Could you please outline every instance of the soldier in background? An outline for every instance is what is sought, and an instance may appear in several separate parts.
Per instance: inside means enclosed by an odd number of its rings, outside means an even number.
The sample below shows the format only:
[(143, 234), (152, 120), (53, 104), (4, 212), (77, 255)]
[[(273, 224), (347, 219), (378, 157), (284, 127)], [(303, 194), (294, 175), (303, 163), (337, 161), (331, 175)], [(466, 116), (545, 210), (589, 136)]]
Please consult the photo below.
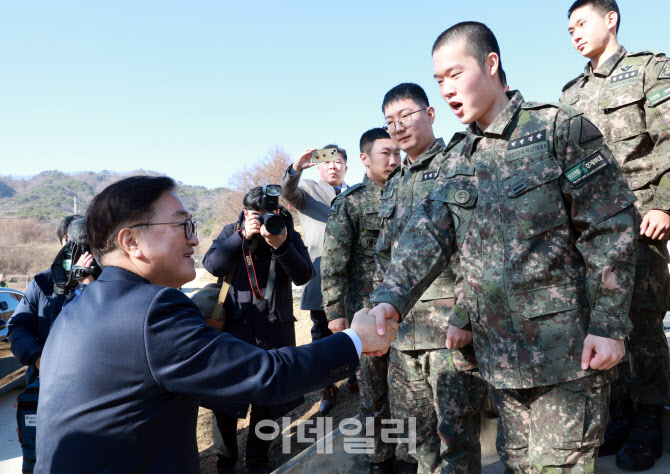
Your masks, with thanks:
[(398, 243), (382, 284), (370, 297), (372, 303), (381, 303), (370, 312), (380, 321), (405, 315), (447, 264), (457, 245), (460, 258), (458, 272), (466, 282), (449, 319), (447, 347), (461, 347), (465, 342), (457, 328), (471, 326), (480, 372), (494, 388), (494, 402), (500, 413), (497, 443), (498, 453), (508, 472), (594, 471), (597, 451), (604, 435), (610, 383), (616, 376), (616, 365), (626, 352), (623, 339), (632, 328), (628, 317), (634, 273), (636, 215), (633, 197), (615, 160), (595, 126), (571, 107), (524, 101), (519, 91), (506, 92), (501, 76), (500, 49), (493, 33), (482, 23), (464, 21), (441, 33), (433, 47), (434, 74), (442, 95), (462, 123), (469, 125), (466, 133), (456, 134), (433, 191), (418, 207)]
[[(396, 454), (401, 468), (407, 470), (419, 468), (420, 472), (477, 472), (481, 470), (480, 427), (480, 414), (486, 403), (487, 385), (479, 375), (472, 345), (456, 350), (448, 350), (445, 345), (448, 318), (454, 305), (454, 290), (455, 276), (451, 269), (446, 269), (408, 310), (399, 326), (397, 337), (389, 356), (389, 395), (392, 418), (403, 421), (407, 429), (409, 420), (416, 421), (416, 453), (410, 454), (406, 440), (399, 440)], [(392, 139), (407, 154), (401, 163), (389, 176), (382, 192), (379, 216), (383, 221), (376, 248), (375, 287), (381, 284), (404, 228), (419, 203), (432, 192), (435, 181), (442, 173), (440, 155), (445, 149), (444, 140), (434, 137), (433, 126), (435, 112), (422, 88), (413, 83), (403, 83), (393, 88), (385, 95), (382, 106), (387, 128)]]
[[(369, 295), (372, 291), (375, 264), (374, 251), (380, 227), (380, 219), (378, 215), (382, 187), (388, 175), (400, 162), (400, 150), (384, 129), (376, 128), (364, 133), (360, 140), (360, 156), (366, 170), (363, 182), (350, 187), (334, 199), (326, 227), (321, 267), (322, 273), (322, 291), (329, 330), (335, 333), (348, 328), (356, 311), (362, 307), (369, 307)], [(396, 444), (388, 444), (381, 441), (380, 430), (383, 420), (389, 420), (387, 372), (388, 368), (388, 354), (378, 357), (362, 357), (357, 373), (360, 397), (361, 414), (365, 418), (374, 418), (375, 439), (374, 452), (367, 456), (371, 464), (370, 473), (393, 472), (392, 464)]]
[(617, 454), (616, 462), (619, 467), (634, 470), (650, 469), (662, 452), (662, 408), (670, 402), (670, 355), (662, 321), (670, 306), (670, 280), (667, 241), (670, 230), (670, 62), (664, 54), (651, 52), (629, 53), (618, 43), (617, 34), (620, 22), (619, 8), (614, 0), (579, 0), (569, 8), (569, 30), (574, 47), (589, 60), (583, 73), (565, 86), (560, 101), (581, 110), (598, 128), (622, 169), (629, 186), (637, 198), (636, 206), (642, 217), (636, 262), (636, 274), (630, 316), (633, 327), (628, 346), (632, 360), (632, 381), (630, 371), (620, 370), (619, 377), (612, 387), (609, 422), (599, 455)]

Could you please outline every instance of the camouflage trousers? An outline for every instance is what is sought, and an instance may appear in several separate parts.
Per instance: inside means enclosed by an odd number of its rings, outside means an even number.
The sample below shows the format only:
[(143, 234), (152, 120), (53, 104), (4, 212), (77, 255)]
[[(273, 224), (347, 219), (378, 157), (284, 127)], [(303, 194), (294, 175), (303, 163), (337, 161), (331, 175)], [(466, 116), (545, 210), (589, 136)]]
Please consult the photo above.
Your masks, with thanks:
[(388, 398), (388, 361), (389, 357), (388, 353), (380, 357), (374, 357), (362, 356), (356, 375), (359, 388), (361, 414), (365, 423), (368, 418), (374, 419), (374, 453), (366, 455), (370, 463), (381, 463), (391, 458), (395, 451), (395, 443), (386, 443), (382, 440), (381, 431), (385, 421), (391, 419)]
[(496, 444), (498, 453), (507, 473), (535, 473), (594, 472), (598, 448), (603, 441), (607, 418), (610, 383), (606, 382), (598, 386), (588, 386), (594, 383), (587, 379), (580, 379), (575, 381), (543, 387), (524, 389), (493, 389), (493, 400), (500, 414)]
[[(612, 385), (611, 398), (617, 400), (631, 399), (636, 402), (651, 405), (663, 405), (670, 404), (670, 355), (663, 325), (663, 321), (668, 307), (668, 300), (670, 293), (670, 275), (668, 271), (666, 241), (659, 246), (652, 246), (640, 241), (640, 252), (646, 264), (637, 264), (631, 309), (629, 314), (633, 327), (627, 346), (630, 356), (630, 364), (624, 363), (620, 364), (619, 377)], [(653, 252), (653, 248), (657, 249), (658, 253)]]
[[(400, 437), (396, 451), (397, 458), (410, 463), (418, 463), (418, 473), (481, 473), (480, 423), (480, 414), (487, 404), (488, 385), (481, 377), (476, 369), (463, 371), (457, 370), (454, 364), (454, 353), (459, 356), (461, 352), (442, 349), (411, 351), (400, 351), (392, 348), (389, 357), (389, 393), (391, 413), (394, 420), (403, 420), (405, 431)], [(406, 430), (410, 419), (414, 419), (416, 428), (414, 452), (407, 439), (409, 435)]]

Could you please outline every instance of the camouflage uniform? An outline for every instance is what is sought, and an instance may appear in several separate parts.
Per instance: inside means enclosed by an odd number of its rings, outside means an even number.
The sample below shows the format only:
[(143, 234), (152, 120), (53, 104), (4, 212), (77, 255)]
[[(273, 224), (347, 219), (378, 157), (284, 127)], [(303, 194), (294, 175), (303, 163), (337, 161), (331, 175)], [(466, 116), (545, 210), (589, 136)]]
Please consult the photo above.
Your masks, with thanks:
[[(583, 74), (564, 87), (561, 102), (579, 108), (599, 129), (618, 162), (630, 187), (638, 199), (636, 206), (642, 216), (652, 209), (670, 211), (670, 99), (670, 61), (665, 55), (647, 52), (629, 54), (621, 45), (614, 55), (602, 63), (594, 73), (590, 61)], [(670, 356), (663, 326), (663, 319), (670, 306), (670, 280), (667, 242), (640, 237), (636, 259), (636, 277), (630, 315), (633, 328), (628, 346), (633, 360), (633, 384), (624, 376), (626, 372), (620, 370), (620, 376), (612, 391), (612, 399), (630, 399), (650, 405), (664, 405), (670, 403)]]
[[(462, 350), (449, 350), (445, 347), (448, 325), (447, 320), (454, 302), (454, 274), (446, 268), (403, 317), (389, 355), (389, 393), (392, 417), (397, 420), (416, 419), (416, 454), (408, 453), (408, 443), (399, 441), (397, 457), (408, 462), (418, 461), (420, 472), (478, 472), (481, 468), (479, 436), (480, 428), (480, 413), (485, 405), (488, 385), (478, 375), (472, 344)], [(380, 284), (393, 255), (395, 247), (414, 210), (423, 199), (432, 192), (436, 178), (441, 174), (439, 154), (446, 148), (442, 139), (438, 139), (411, 164), (407, 158), (389, 176), (383, 190), (379, 215), (383, 219), (375, 255), (376, 266), (375, 285)]]
[[(322, 276), (322, 291), (326, 316), (329, 321), (346, 317), (350, 323), (356, 311), (364, 307), (370, 307), (369, 296), (373, 288), (372, 282), (375, 268), (374, 251), (381, 223), (378, 214), (382, 187), (365, 176), (362, 183), (350, 187), (339, 195), (333, 202), (326, 226), (321, 266)], [(361, 412), (365, 420), (369, 417), (375, 419), (375, 429), (374, 452), (367, 457), (371, 463), (382, 463), (393, 456), (396, 446), (382, 442), (380, 428), (383, 420), (390, 420), (387, 377), (388, 369), (388, 354), (381, 357), (362, 357), (356, 374), (359, 386)]]
[[(558, 105), (524, 102), (520, 92), (510, 92), (510, 102), (483, 134), (473, 123), (465, 134), (456, 134), (433, 192), (417, 209), (399, 241), (382, 285), (371, 294), (372, 303), (389, 302), (405, 315), (434, 278), (446, 267), (457, 245), (460, 257), (459, 272), (466, 280), (448, 322), (462, 328), (471, 323), (480, 371), (496, 391), (496, 404), (501, 412), (498, 451), (509, 470), (522, 470), (526, 465), (576, 467), (593, 471), (592, 459), (604, 433), (609, 384), (617, 371), (581, 370), (582, 344), (587, 334), (622, 339), (630, 330), (629, 311), (634, 270), (636, 215), (632, 203), (636, 201), (597, 129), (576, 110)], [(566, 413), (571, 413), (554, 424), (550, 421)], [(551, 418), (540, 409), (553, 410)], [(538, 435), (533, 426), (543, 427)]]

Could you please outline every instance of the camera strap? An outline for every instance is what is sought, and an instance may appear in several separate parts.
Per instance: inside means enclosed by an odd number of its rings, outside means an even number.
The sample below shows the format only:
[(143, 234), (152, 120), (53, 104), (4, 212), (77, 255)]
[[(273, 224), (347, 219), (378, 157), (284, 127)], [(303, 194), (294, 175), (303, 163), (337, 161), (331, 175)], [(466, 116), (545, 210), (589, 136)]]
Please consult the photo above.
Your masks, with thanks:
[(259, 300), (269, 299), (274, 291), (275, 279), (275, 270), (276, 262), (273, 257), (271, 261), (265, 295), (263, 296), (258, 283), (252, 256), (250, 248), (246, 240), (243, 237), (242, 249), (244, 262), (246, 267), (251, 289), (255, 297)]

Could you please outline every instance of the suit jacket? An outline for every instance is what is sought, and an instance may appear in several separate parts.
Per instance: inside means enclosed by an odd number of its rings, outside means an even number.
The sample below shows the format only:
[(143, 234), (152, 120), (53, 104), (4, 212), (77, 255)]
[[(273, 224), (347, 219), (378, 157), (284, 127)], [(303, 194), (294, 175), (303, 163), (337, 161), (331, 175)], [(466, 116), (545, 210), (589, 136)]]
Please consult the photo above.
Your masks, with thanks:
[(283, 402), (341, 379), (358, 365), (358, 357), (354, 344), (346, 334), (337, 334), (311, 345), (266, 351), (243, 342), (228, 334), (221, 334), (207, 325), (194, 304), (178, 290), (151, 284), (138, 275), (117, 267), (106, 267), (98, 279), (61, 311), (42, 352), (40, 401), (38, 411), (36, 472), (139, 472), (174, 473), (200, 472), (196, 438), (198, 398), (223, 401), (250, 401), (261, 405)]
[[(320, 266), (326, 225), (332, 201), (336, 196), (335, 188), (322, 181), (301, 180), (302, 173), (290, 174), (291, 166), (285, 171), (282, 181), (282, 195), (298, 212), (303, 231), (303, 239), (306, 245), (316, 273), (315, 277), (306, 285), (303, 291), (301, 302), (301, 310), (322, 310), (321, 279), (321, 273)], [(343, 181), (341, 190), (343, 191), (349, 186)]]

